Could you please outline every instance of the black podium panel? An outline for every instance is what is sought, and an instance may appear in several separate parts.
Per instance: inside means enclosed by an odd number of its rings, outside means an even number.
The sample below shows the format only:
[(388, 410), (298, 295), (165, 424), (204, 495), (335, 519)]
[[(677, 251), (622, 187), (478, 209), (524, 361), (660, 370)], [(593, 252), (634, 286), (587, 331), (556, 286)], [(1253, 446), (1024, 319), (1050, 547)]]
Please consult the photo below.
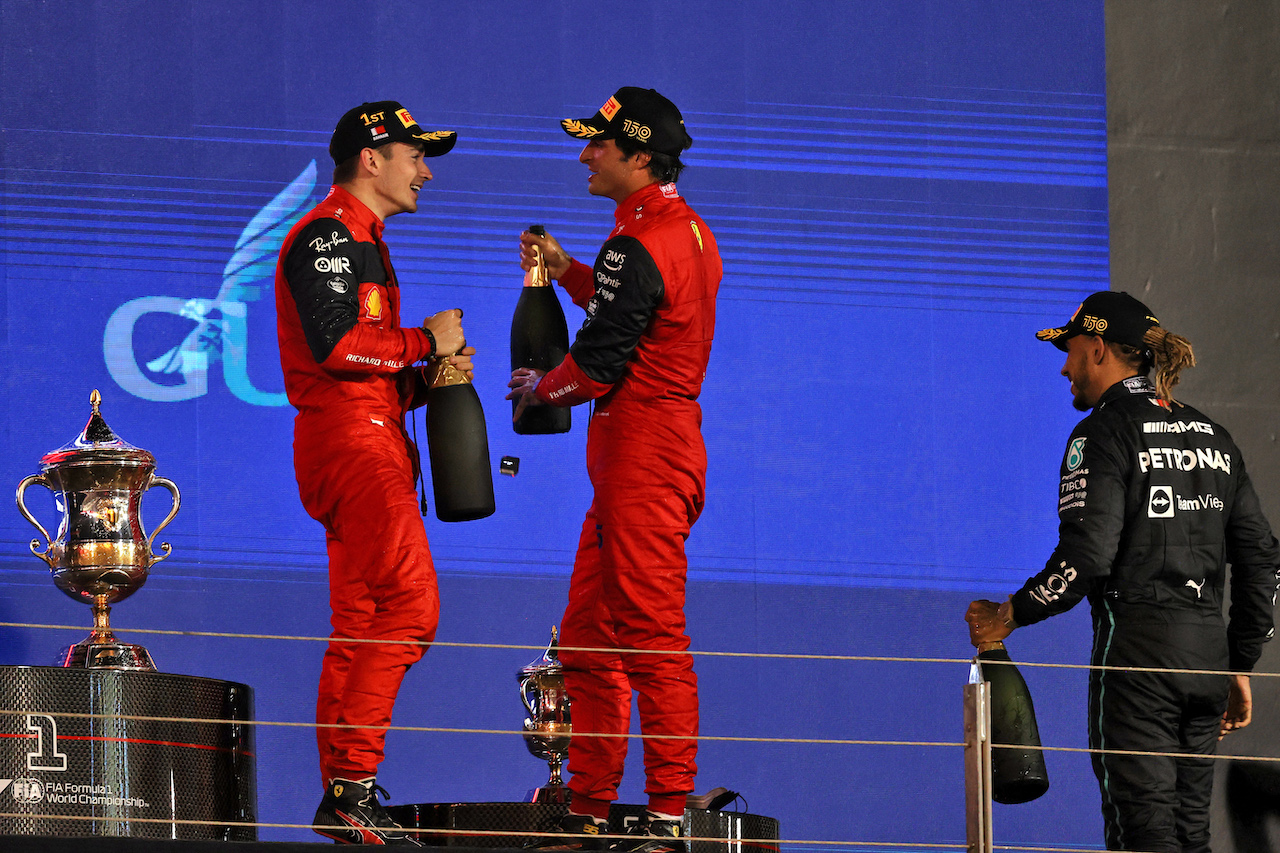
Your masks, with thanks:
[(115, 836), (178, 839), (256, 840), (256, 828), (236, 824), (255, 821), (256, 801), (253, 726), (242, 724), (252, 720), (252, 691), (247, 685), (197, 677), (150, 672), (0, 665), (0, 834), (54, 836)]
[[(560, 832), (556, 822), (567, 810), (567, 805), (514, 802), (413, 804), (387, 807), (388, 813), (404, 827), (427, 830), (418, 837), (424, 844), (432, 846), (486, 848), (520, 847), (538, 838), (537, 832)], [(686, 809), (682, 831), (686, 837), (697, 839), (690, 844), (691, 853), (778, 853), (779, 824), (776, 819), (747, 813), (694, 809)], [(645, 811), (641, 805), (613, 804), (610, 814), (610, 834), (623, 834)]]

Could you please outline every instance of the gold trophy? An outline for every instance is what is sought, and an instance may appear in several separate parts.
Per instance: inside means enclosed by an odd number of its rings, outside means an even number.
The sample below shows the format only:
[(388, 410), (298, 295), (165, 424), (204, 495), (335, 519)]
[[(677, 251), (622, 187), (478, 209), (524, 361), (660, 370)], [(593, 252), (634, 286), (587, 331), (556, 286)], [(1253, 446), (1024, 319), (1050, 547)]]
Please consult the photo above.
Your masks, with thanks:
[(558, 659), (558, 630), (553, 626), (551, 640), (542, 657), (526, 666), (517, 673), (522, 701), (529, 714), (523, 725), (525, 742), (531, 754), (548, 762), (551, 775), (546, 785), (532, 790), (531, 803), (568, 803), (568, 790), (561, 779), (561, 768), (566, 757), (571, 735), (570, 702), (565, 688), (563, 666)]
[[(50, 565), (54, 584), (71, 598), (91, 604), (94, 627), (88, 638), (63, 650), (59, 658), (60, 666), (155, 671), (156, 667), (144, 646), (117, 641), (109, 625), (110, 604), (123, 600), (144, 585), (151, 565), (168, 557), (171, 545), (162, 542), (158, 556), (151, 547), (155, 537), (174, 518), (180, 507), (180, 494), (174, 482), (154, 474), (156, 462), (152, 453), (128, 444), (112, 431), (100, 414), (101, 395), (95, 389), (91, 395), (92, 416), (79, 436), (70, 443), (41, 457), (41, 473), (27, 476), (18, 485), (16, 498), (19, 511), (43, 536), (44, 548), (39, 538), (31, 540), (30, 551)], [(33, 483), (49, 489), (62, 516), (55, 540), (33, 516), (24, 504), (24, 491)], [(141, 503), (143, 494), (154, 485), (170, 491), (173, 507), (149, 537), (142, 526)]]

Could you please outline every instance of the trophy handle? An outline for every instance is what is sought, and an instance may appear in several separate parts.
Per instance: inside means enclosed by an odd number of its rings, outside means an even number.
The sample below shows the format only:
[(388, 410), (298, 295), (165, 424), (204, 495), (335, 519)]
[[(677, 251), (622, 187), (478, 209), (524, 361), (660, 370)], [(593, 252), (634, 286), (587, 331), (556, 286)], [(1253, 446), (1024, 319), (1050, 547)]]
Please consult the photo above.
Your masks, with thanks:
[(176, 515), (180, 507), (180, 494), (176, 484), (165, 477), (153, 477), (150, 485), (163, 487), (171, 493), (173, 501), (172, 508), (164, 519), (155, 529), (147, 541), (147, 547), (152, 559), (152, 564), (157, 563), (168, 557), (171, 551), (170, 543), (161, 543), (161, 549), (164, 555), (156, 555), (152, 544), (158, 533), (166, 527)]
[(528, 688), (531, 677), (525, 676), (519, 680), (519, 686), (521, 699), (531, 718), (537, 720), (539, 712), (530, 702), (528, 692)]
[(18, 484), (16, 495), (16, 502), (19, 509), (24, 518), (39, 530), (45, 540), (45, 547), (43, 551), (37, 550), (40, 543), (40, 539), (31, 539), (30, 546), (32, 553), (44, 560), (51, 568), (55, 568), (53, 560), (48, 551), (52, 546), (52, 539), (46, 530), (34, 517), (25, 506), (24, 493), (28, 485), (37, 484), (50, 488), (46, 479), (43, 474), (34, 474), (26, 477)]

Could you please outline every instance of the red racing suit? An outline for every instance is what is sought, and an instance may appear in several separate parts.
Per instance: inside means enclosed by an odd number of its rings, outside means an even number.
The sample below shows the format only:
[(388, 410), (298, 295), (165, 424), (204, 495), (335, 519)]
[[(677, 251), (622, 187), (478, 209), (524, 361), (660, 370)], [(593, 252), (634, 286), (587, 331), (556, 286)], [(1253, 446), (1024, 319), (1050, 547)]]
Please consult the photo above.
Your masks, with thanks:
[[(316, 716), (322, 778), (361, 779), (375, 775), (383, 754), (385, 731), (403, 675), (433, 640), (439, 616), (436, 578), (416, 494), (417, 452), (402, 426), (416, 380), (412, 363), (433, 355), (434, 341), (423, 329), (399, 327), (400, 293), (377, 216), (347, 191), (336, 185), (322, 202), (294, 226), (282, 244), (275, 280), (279, 345), (287, 395), (295, 408), (294, 465), (303, 506), (326, 529), (333, 637), (323, 658)], [(405, 644), (337, 642), (338, 638), (402, 640)]]
[(616, 226), (590, 269), (575, 261), (559, 282), (589, 315), (564, 362), (541, 379), (535, 393), (545, 403), (564, 406), (599, 398), (588, 429), (587, 465), (595, 496), (581, 532), (561, 634), (564, 646), (671, 651), (671, 655), (562, 651), (575, 731), (624, 735), (573, 739), (568, 750), (575, 810), (598, 814), (614, 799), (623, 772), (632, 690), (637, 691), (641, 733), (669, 737), (643, 740), (649, 808), (662, 813), (683, 813), (685, 795), (693, 790), (698, 728), (697, 686), (685, 628), (686, 539), (704, 504), (706, 459), (698, 398), (709, 358), (722, 265), (712, 233), (670, 184), (654, 184), (635, 192), (616, 208)]

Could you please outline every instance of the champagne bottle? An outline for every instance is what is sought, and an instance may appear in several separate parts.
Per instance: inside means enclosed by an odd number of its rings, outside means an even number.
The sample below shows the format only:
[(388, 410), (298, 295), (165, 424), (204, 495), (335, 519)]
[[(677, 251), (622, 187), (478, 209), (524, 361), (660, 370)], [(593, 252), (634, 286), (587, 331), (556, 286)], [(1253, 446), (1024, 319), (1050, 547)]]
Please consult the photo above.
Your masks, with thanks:
[(458, 522), (483, 518), (495, 513), (495, 503), (485, 420), (480, 400), (469, 378), (442, 357), (435, 359), (436, 371), (427, 394), (428, 447), (437, 518), (445, 522)]
[(1003, 805), (1030, 802), (1048, 791), (1049, 782), (1031, 695), (1023, 677), (1013, 664), (1002, 641), (982, 644), (975, 660), (972, 680), (990, 682), (992, 765), (992, 798)]
[[(568, 353), (569, 337), (564, 313), (547, 273), (543, 258), (538, 251), (536, 265), (525, 273), (524, 284), (513, 315), (510, 336), (511, 369), (532, 368), (548, 371), (559, 365)], [(542, 405), (528, 407), (512, 427), (518, 435), (567, 433), (571, 426), (571, 408)], [(531, 225), (529, 232), (545, 237), (545, 229), (540, 225)], [(519, 401), (513, 400), (513, 414)]]

